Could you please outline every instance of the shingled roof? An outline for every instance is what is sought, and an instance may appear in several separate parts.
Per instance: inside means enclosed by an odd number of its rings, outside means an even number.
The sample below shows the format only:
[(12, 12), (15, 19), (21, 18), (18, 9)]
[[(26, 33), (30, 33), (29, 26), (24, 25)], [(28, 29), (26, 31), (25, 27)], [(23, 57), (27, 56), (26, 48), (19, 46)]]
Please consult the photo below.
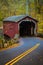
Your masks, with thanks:
[(6, 22), (4, 21), (9, 22), (17, 22), (26, 17), (28, 17), (37, 22), (39, 22), (37, 20), (27, 15), (19, 15), (17, 16), (11, 16), (7, 18), (6, 18), (2, 21)]

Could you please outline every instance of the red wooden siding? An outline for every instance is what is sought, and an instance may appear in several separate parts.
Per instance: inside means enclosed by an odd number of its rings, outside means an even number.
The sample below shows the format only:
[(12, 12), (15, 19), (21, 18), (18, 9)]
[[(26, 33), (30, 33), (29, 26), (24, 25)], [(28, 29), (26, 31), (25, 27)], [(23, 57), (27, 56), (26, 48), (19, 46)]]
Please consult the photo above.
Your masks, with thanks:
[(12, 38), (16, 35), (14, 34), (18, 34), (18, 23), (12, 22), (5, 22), (3, 25), (4, 29), (3, 27), (4, 34), (5, 34), (11, 37)]

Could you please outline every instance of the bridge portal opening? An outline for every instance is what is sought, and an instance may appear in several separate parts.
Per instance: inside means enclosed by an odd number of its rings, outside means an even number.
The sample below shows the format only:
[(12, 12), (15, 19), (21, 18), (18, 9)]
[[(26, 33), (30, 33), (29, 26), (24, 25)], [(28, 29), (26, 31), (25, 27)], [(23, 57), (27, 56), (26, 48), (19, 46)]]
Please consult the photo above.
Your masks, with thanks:
[(19, 25), (19, 29), (20, 27), (19, 32), (21, 37), (28, 36), (33, 36), (34, 34), (35, 27), (35, 23), (34, 23), (31, 21), (22, 21)]

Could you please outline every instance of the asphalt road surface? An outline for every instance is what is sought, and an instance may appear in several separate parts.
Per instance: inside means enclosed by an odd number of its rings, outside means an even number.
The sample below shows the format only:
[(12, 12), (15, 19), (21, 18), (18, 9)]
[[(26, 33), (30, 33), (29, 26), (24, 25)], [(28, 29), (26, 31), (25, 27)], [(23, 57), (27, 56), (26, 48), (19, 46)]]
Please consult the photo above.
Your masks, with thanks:
[(8, 49), (4, 51), (2, 51), (0, 53), (0, 65), (43, 65), (43, 39), (33, 37), (27, 38), (29, 37), (25, 38), (20, 38), (20, 43), (21, 45), (15, 48)]

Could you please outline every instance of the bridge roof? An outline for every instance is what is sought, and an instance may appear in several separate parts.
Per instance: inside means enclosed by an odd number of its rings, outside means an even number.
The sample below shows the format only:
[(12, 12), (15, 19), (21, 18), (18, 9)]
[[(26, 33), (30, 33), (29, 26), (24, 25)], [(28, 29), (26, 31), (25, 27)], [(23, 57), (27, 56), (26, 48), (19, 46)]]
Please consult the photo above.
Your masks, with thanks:
[(6, 18), (2, 21), (6, 22), (4, 21), (9, 22), (17, 22), (21, 20), (26, 17), (30, 18), (35, 21), (38, 22), (37, 20), (28, 15), (20, 15), (16, 16), (11, 16), (7, 18)]

